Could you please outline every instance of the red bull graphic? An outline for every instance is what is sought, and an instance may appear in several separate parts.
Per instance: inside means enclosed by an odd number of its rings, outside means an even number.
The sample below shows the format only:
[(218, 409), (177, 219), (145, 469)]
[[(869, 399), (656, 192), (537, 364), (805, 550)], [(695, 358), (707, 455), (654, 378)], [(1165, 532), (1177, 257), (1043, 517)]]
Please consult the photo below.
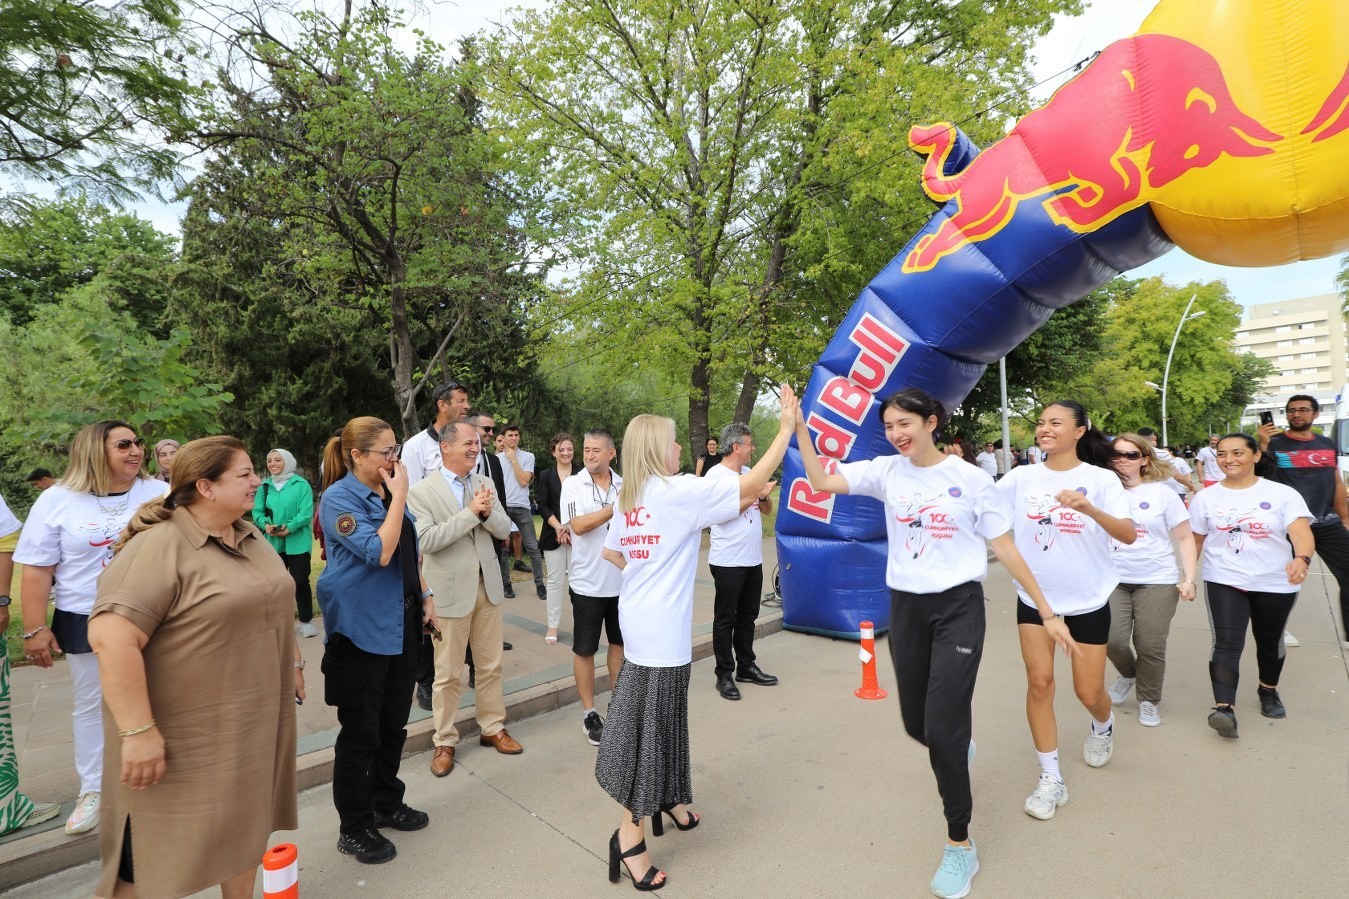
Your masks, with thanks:
[[(1124, 271), (1143, 265), (1178, 244), (1197, 257), (1222, 264), (1269, 265), (1349, 251), (1349, 22), (1349, 4), (1312, 0), (1227, 0), (1219, 5), (1163, 0), (1137, 35), (1106, 48), (1090, 66), (984, 153), (953, 125), (921, 126), (910, 130), (911, 146), (924, 156), (923, 187), (943, 207), (862, 292), (820, 358), (801, 399), (814, 450), (832, 471), (838, 464), (894, 452), (885, 439), (876, 401), (904, 386), (919, 386), (954, 410), (985, 370), (1027, 337), (1052, 314)], [(776, 523), (784, 624), (789, 629), (857, 638), (861, 620), (888, 628), (887, 521), (881, 503), (864, 497), (815, 493), (804, 476), (798, 447), (792, 446), (783, 465), (784, 503)], [(1045, 509), (1041, 551), (1064, 551), (1083, 523), (1065, 509)], [(899, 553), (916, 563), (936, 536), (935, 519), (915, 510)], [(1232, 520), (1225, 538), (1239, 545), (1259, 537), (1251, 522)]]

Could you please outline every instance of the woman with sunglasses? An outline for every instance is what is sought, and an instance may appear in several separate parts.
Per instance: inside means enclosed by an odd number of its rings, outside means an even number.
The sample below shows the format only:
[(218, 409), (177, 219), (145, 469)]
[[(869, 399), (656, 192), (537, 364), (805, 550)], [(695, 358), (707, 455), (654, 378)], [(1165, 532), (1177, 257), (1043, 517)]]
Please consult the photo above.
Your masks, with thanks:
[(1298, 491), (1255, 474), (1261, 454), (1254, 438), (1243, 434), (1229, 434), (1219, 440), (1215, 453), (1225, 478), (1200, 493), (1190, 505), (1191, 526), (1202, 554), (1208, 608), (1213, 635), (1210, 671), (1215, 705), (1207, 721), (1224, 738), (1238, 737), (1234, 705), (1248, 621), (1256, 648), (1259, 682), (1257, 693), (1264, 717), (1280, 719), (1287, 715), (1276, 688), (1284, 663), (1283, 631), (1315, 552), (1310, 510)]
[[(61, 482), (41, 493), (30, 511), (13, 558), (23, 566), (21, 593), (25, 658), (42, 668), (53, 667), (53, 654), (65, 652), (73, 684), (73, 747), (80, 784), (79, 798), (65, 825), (66, 834), (81, 834), (97, 827), (102, 785), (104, 737), (98, 660), (87, 640), (87, 622), (95, 601), (97, 579), (112, 558), (112, 545), (140, 505), (168, 493), (169, 484), (148, 477), (145, 470), (145, 442), (128, 422), (108, 419), (82, 428), (72, 442), (68, 466)], [(54, 588), (56, 607), (50, 627), (47, 623), (47, 609)]]
[(867, 496), (884, 501), (889, 542), (886, 580), (892, 599), (889, 638), (904, 727), (911, 737), (926, 747), (943, 802), (948, 834), (942, 862), (930, 885), (933, 894), (944, 897), (964, 897), (979, 866), (969, 830), (973, 807), (968, 766), (973, 753), (971, 703), (984, 643), (986, 620), (982, 583), (987, 573), (986, 543), (1029, 593), (1047, 620), (1045, 628), (1067, 651), (1073, 643), (1063, 622), (1054, 616), (1012, 538), (1010, 512), (990, 473), (933, 444), (947, 417), (943, 405), (918, 388), (904, 388), (884, 401), (879, 410), (887, 440), (898, 454), (839, 465), (837, 474), (827, 474), (812, 449), (809, 431), (799, 417), (795, 428), (803, 464), (813, 490)]
[(323, 491), (319, 512), (329, 560), (316, 585), (325, 627), (325, 703), (336, 707), (340, 728), (334, 747), (333, 796), (340, 820), (339, 851), (367, 864), (387, 862), (397, 854), (394, 844), (378, 832), (381, 827), (411, 832), (428, 826), (429, 817), (404, 803), (405, 786), (398, 776), (414, 688), (421, 634), (437, 627), (432, 594), (421, 577), (414, 519), (405, 506), (409, 485), (392, 427), (376, 417), (359, 417), (351, 420), (325, 447)]
[(1049, 602), (1049, 615), (1040, 610), (1022, 584), (1018, 583), (1017, 624), (1027, 676), (1027, 716), (1041, 771), (1037, 786), (1023, 807), (1029, 816), (1048, 821), (1069, 798), (1059, 764), (1057, 724), (1055, 714), (1054, 634), (1046, 629), (1047, 622), (1063, 619), (1077, 646), (1070, 656), (1075, 693), (1092, 718), (1082, 753), (1088, 766), (1102, 768), (1113, 754), (1113, 713), (1103, 682), (1111, 619), (1108, 599), (1120, 580), (1109, 553), (1112, 540), (1131, 545), (1137, 537), (1128, 499), (1119, 477), (1111, 468), (1112, 448), (1106, 436), (1091, 426), (1084, 408), (1074, 401), (1061, 401), (1045, 407), (1036, 424), (1036, 442), (1045, 455), (1044, 463), (1015, 468), (997, 483), (1013, 510), (1015, 542)]
[[(1197, 553), (1188, 513), (1179, 495), (1171, 487), (1175, 471), (1157, 455), (1146, 436), (1129, 433), (1118, 436), (1113, 443), (1113, 465), (1128, 493), (1137, 539), (1130, 546), (1111, 540), (1112, 556), (1121, 580), (1109, 597), (1111, 623), (1107, 654), (1120, 676), (1107, 692), (1114, 706), (1123, 704), (1136, 682), (1140, 725), (1155, 727), (1162, 722), (1157, 708), (1161, 701), (1169, 629), (1179, 601), (1194, 600)], [(1181, 556), (1179, 570), (1173, 541)]]

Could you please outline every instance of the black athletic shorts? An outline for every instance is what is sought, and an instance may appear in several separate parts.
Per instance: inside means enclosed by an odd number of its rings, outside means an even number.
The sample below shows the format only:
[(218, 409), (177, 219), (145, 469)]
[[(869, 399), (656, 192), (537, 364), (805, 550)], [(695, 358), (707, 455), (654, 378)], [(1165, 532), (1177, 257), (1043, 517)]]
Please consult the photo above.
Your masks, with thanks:
[[(1108, 603), (1095, 610), (1075, 615), (1062, 615), (1071, 635), (1076, 642), (1087, 645), (1104, 645), (1108, 642), (1111, 620), (1109, 604)], [(1037, 607), (1027, 605), (1017, 596), (1017, 623), (1044, 626)]]
[(586, 658), (597, 654), (601, 629), (605, 630), (608, 644), (622, 646), (623, 640), (619, 624), (618, 597), (592, 597), (569, 591), (573, 610), (573, 653)]

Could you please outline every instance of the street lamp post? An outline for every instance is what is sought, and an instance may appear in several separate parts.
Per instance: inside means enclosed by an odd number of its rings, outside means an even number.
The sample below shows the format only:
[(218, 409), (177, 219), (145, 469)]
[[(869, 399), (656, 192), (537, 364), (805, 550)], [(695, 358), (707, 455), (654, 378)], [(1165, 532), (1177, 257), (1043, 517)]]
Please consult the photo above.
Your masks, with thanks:
[(1161, 390), (1161, 404), (1162, 446), (1169, 446), (1167, 423), (1167, 393), (1169, 381), (1169, 372), (1174, 352), (1183, 326), (1186, 322), (1205, 315), (1206, 311), (1202, 310), (1191, 314), (1190, 310), (1197, 298), (1197, 294), (1193, 294), (1179, 321), (1168, 353)]

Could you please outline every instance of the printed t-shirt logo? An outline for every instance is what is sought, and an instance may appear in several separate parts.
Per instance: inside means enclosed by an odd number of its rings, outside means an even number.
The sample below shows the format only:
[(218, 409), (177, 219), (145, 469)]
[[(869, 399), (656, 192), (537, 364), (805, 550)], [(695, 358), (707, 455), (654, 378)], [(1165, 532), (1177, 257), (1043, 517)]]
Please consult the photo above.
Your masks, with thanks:
[(1279, 451), (1275, 453), (1277, 468), (1333, 468), (1337, 465), (1334, 451), (1327, 449), (1321, 449), (1298, 450), (1289, 452)]
[(336, 531), (339, 536), (348, 537), (352, 535), (356, 528), (356, 517), (351, 513), (347, 512), (339, 515), (336, 520), (335, 525)]

